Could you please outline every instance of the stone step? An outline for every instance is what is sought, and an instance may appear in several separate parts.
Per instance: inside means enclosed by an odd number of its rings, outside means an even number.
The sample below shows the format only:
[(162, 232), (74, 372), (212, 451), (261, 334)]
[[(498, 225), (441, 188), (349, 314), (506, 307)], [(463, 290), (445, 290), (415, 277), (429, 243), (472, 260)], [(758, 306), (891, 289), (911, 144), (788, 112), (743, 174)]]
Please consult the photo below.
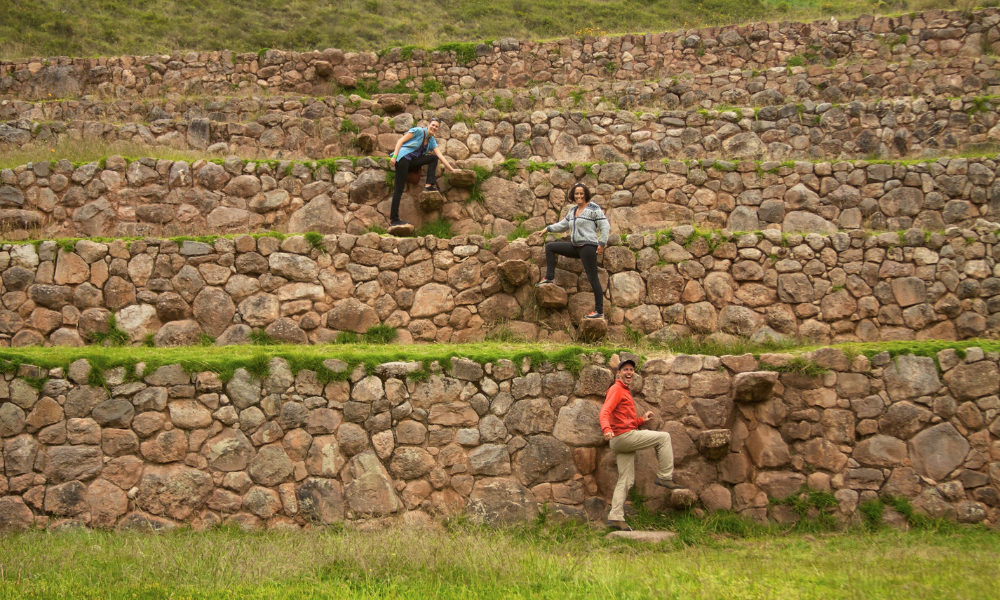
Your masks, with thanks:
[(609, 540), (627, 540), (641, 543), (652, 544), (658, 544), (671, 541), (678, 535), (674, 532), (668, 531), (614, 531), (609, 533), (605, 537)]

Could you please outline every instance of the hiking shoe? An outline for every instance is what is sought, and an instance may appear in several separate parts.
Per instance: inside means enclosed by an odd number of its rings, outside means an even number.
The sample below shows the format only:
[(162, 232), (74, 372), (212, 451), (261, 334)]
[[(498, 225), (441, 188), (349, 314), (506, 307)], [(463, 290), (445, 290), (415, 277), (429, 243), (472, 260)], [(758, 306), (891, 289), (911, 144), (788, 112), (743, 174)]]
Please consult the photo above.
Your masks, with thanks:
[(675, 483), (670, 479), (661, 479), (657, 477), (654, 481), (654, 484), (672, 490), (683, 489)]
[(615, 531), (626, 531), (630, 532), (634, 530), (623, 520), (608, 520), (606, 524), (611, 529)]
[(390, 222), (390, 227), (398, 227), (410, 225), (410, 223), (399, 219), (395, 219), (391, 221)]
[(554, 279), (546, 278), (544, 278), (536, 284), (536, 287), (543, 285), (552, 284), (554, 284)]
[(587, 319), (603, 319), (604, 317), (603, 313), (599, 313), (595, 311), (591, 312), (584, 317)]

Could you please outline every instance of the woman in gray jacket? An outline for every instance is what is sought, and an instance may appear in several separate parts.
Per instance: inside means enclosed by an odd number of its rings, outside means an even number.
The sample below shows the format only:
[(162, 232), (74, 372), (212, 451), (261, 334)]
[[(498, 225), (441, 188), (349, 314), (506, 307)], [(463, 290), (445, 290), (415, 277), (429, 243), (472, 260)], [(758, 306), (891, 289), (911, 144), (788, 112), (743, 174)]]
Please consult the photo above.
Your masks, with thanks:
[(598, 275), (597, 255), (602, 254), (607, 243), (610, 228), (608, 221), (599, 205), (590, 201), (589, 191), (583, 183), (577, 183), (570, 189), (569, 196), (576, 202), (562, 220), (543, 229), (542, 233), (558, 233), (570, 231), (569, 241), (551, 242), (545, 245), (546, 261), (546, 275), (537, 285), (553, 284), (557, 255), (580, 258), (594, 294), (595, 310), (585, 316), (589, 319), (603, 319), (603, 292)]

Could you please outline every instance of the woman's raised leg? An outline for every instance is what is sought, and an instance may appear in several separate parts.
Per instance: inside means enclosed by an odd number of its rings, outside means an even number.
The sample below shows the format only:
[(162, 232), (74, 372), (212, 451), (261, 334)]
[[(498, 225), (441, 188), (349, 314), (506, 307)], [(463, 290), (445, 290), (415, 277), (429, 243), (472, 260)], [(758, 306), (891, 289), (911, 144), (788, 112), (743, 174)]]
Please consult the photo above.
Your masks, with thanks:
[(603, 291), (598, 274), (597, 255), (597, 246), (591, 245), (588, 245), (579, 247), (579, 253), (589, 282), (594, 292), (595, 312), (599, 314), (603, 314)]

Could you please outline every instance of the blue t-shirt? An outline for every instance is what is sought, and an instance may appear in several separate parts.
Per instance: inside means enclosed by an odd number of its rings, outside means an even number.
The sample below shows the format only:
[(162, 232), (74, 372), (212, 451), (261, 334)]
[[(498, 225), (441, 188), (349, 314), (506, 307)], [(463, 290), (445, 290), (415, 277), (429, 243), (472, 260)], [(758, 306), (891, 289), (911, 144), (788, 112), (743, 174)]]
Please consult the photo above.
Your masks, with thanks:
[[(413, 135), (410, 140), (403, 144), (397, 157), (397, 161), (405, 158), (410, 154), (418, 151), (423, 142), (426, 129), (419, 127), (413, 127), (407, 131)], [(434, 137), (431, 135), (426, 148), (425, 154), (432, 152), (438, 145)]]

